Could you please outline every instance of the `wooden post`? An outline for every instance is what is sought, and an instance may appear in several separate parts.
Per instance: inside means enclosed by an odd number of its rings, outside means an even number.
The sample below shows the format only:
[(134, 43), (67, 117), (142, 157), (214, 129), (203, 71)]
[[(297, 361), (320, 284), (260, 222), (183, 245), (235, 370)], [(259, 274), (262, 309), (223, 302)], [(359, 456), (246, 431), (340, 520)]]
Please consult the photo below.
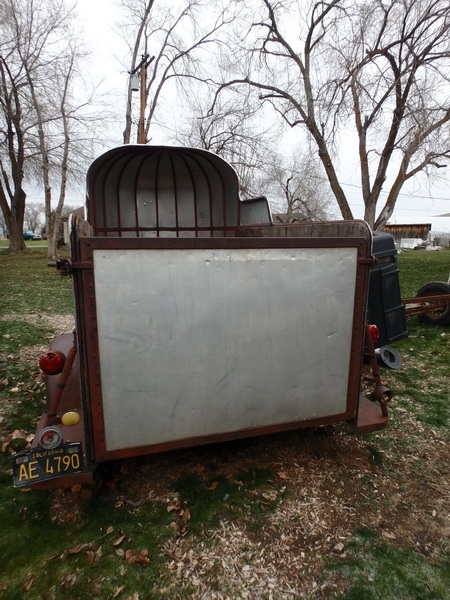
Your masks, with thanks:
[(147, 60), (148, 55), (142, 62), (140, 70), (140, 115), (139, 122), (138, 143), (142, 144), (146, 144), (145, 127), (145, 119), (146, 97), (146, 86)]

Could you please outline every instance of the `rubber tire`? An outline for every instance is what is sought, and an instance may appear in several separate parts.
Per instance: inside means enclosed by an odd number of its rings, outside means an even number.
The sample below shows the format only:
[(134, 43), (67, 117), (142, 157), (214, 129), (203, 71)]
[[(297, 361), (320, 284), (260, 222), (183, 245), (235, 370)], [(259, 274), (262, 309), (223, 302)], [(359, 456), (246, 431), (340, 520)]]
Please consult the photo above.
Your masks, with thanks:
[[(450, 302), (448, 302), (446, 307), (441, 310), (427, 312), (418, 316), (419, 320), (424, 323), (444, 326), (445, 325), (450, 325)], [(439, 295), (440, 294), (450, 294), (450, 284), (443, 282), (436, 281), (425, 284), (417, 293), (416, 297)]]

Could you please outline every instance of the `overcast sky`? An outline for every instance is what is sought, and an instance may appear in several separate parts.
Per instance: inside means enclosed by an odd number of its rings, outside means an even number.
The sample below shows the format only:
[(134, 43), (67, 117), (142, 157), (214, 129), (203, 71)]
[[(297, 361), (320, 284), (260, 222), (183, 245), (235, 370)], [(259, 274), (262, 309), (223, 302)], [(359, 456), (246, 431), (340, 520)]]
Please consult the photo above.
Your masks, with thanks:
[[(124, 49), (123, 43), (113, 31), (113, 27), (120, 15), (112, 0), (78, 0), (78, 11), (86, 31), (86, 41), (93, 51), (92, 68), (92, 79), (103, 79), (105, 88), (113, 90), (117, 95), (117, 104), (121, 111), (121, 121), (118, 125), (115, 143), (122, 144), (120, 133), (124, 124), (124, 98), (127, 82), (127, 74), (118, 61), (118, 57), (123, 55)], [(440, 170), (441, 182), (431, 182), (424, 177), (416, 178), (403, 187), (391, 223), (403, 224), (410, 223), (432, 223), (432, 230), (450, 232), (450, 218), (440, 218), (436, 215), (450, 212), (450, 166)], [(341, 180), (355, 218), (363, 218), (363, 209), (357, 168), (346, 164)], [(157, 134), (153, 139), (155, 143), (164, 143), (163, 134), (159, 140)]]

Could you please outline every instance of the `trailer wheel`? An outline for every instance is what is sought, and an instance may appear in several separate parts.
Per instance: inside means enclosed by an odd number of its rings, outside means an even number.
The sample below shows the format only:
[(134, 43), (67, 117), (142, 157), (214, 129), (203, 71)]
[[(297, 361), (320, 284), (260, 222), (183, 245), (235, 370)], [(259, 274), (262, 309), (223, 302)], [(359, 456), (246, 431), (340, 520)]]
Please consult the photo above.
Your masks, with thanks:
[[(450, 325), (450, 302), (447, 301), (447, 303), (437, 307), (435, 309), (417, 316), (421, 322), (429, 324), (442, 325)], [(444, 282), (434, 281), (436, 282), (431, 282), (423, 286), (417, 293), (416, 297), (429, 296), (434, 296), (442, 294), (450, 294), (450, 285)]]

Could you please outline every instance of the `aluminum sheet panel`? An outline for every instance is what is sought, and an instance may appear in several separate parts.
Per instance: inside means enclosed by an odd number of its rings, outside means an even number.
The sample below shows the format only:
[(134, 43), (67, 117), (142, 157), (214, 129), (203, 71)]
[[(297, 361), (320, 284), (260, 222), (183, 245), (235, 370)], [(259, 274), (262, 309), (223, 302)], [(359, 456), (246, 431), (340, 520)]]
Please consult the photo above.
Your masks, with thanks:
[(357, 248), (265, 248), (258, 249), (158, 249), (94, 250), (94, 272), (106, 447), (108, 451), (161, 443), (181, 439), (325, 417), (344, 413), (346, 408), (357, 263)]

